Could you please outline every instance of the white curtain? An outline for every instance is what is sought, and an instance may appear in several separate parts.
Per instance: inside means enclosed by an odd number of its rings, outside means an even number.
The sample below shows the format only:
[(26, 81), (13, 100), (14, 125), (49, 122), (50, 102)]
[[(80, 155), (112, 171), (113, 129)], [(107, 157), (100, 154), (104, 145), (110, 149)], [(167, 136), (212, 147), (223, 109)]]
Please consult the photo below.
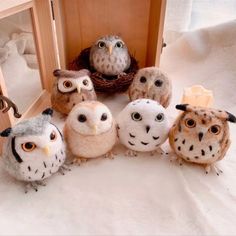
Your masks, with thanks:
[(193, 30), (218, 24), (235, 19), (236, 19), (236, 0), (167, 0), (166, 18), (165, 19), (164, 36), (165, 42), (169, 44), (177, 39), (184, 32)]

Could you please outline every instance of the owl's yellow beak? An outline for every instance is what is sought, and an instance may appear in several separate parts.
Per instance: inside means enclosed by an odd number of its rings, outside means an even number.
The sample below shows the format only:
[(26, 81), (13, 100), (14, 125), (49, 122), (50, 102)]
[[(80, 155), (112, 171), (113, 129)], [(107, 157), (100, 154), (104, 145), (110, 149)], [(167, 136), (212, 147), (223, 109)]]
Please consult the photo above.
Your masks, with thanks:
[(97, 125), (92, 125), (92, 129), (94, 134), (98, 133), (97, 132)]
[(108, 49), (109, 51), (110, 56), (112, 53), (113, 48), (112, 45), (109, 45)]
[(45, 146), (43, 149), (44, 153), (48, 156), (50, 156), (51, 150), (50, 152), (50, 147), (49, 146)]
[(81, 92), (81, 88), (78, 84), (77, 86), (77, 90), (80, 95)]

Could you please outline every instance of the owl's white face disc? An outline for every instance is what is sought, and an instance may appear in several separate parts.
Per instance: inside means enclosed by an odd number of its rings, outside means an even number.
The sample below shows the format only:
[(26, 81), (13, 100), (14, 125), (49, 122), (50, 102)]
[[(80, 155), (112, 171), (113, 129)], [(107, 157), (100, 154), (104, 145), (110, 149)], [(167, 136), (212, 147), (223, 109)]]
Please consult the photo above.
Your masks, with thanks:
[(58, 90), (63, 93), (68, 93), (77, 90), (79, 93), (82, 89), (85, 90), (93, 90), (93, 84), (89, 76), (86, 75), (81, 77), (75, 78), (66, 78), (62, 77), (58, 79)]
[(148, 151), (153, 151), (158, 148), (161, 144), (165, 142), (168, 136), (169, 126), (165, 109), (155, 101), (148, 99), (139, 99), (129, 103), (121, 112), (118, 117), (118, 132), (121, 143), (125, 145), (126, 147), (135, 151), (147, 152)]

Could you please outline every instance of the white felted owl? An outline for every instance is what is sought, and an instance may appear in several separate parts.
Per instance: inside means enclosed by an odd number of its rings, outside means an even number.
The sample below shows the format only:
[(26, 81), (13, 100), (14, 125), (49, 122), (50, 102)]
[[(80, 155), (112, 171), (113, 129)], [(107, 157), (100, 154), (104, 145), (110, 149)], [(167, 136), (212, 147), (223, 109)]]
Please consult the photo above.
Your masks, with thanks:
[(126, 146), (129, 150), (128, 149), (128, 155), (137, 155), (136, 151), (141, 152), (152, 152), (160, 148), (161, 144), (165, 142), (168, 136), (169, 127), (166, 112), (164, 108), (157, 102), (153, 100), (149, 99), (139, 99), (129, 103), (120, 113), (117, 118), (118, 128), (118, 135), (121, 143)]
[(176, 154), (178, 158), (179, 163), (182, 164), (182, 160), (189, 162), (200, 164), (204, 166), (207, 174), (212, 169), (219, 175), (222, 171), (215, 166), (215, 163), (220, 160), (223, 159), (230, 145), (229, 128), (228, 121), (231, 122), (236, 123), (236, 117), (231, 114), (227, 112), (215, 109), (192, 106), (187, 104), (176, 105), (177, 109), (184, 111), (177, 119), (174, 124), (170, 131), (169, 136), (169, 141), (172, 148)]
[(86, 159), (99, 157), (103, 155), (108, 155), (108, 157), (112, 157), (111, 151), (116, 141), (117, 136), (116, 125), (112, 115), (108, 107), (101, 103), (97, 101), (86, 101), (78, 104), (73, 108), (68, 117), (65, 124), (64, 131), (65, 138), (69, 151), (76, 157), (74, 161), (80, 164), (81, 160), (86, 160)]
[(4, 143), (2, 156), (4, 166), (8, 173), (17, 179), (26, 182), (26, 192), (31, 187), (37, 191), (38, 185), (44, 185), (43, 180), (49, 177), (60, 169), (61, 171), (65, 168), (63, 164), (65, 160), (65, 148), (62, 135), (56, 126), (50, 122), (52, 114), (52, 109), (47, 109), (41, 115), (19, 123), (12, 128), (7, 129), (1, 133), (1, 137), (7, 137), (6, 142)]
[(58, 69), (54, 71), (54, 74), (57, 78), (54, 83), (51, 98), (52, 107), (57, 111), (63, 114), (68, 114), (74, 106), (80, 102), (88, 100), (95, 100), (97, 99), (93, 84), (90, 78), (90, 73), (88, 70), (84, 69), (78, 71), (64, 70), (60, 70)]
[(128, 49), (123, 40), (118, 36), (113, 35), (109, 35), (100, 38), (96, 42), (91, 48), (90, 53), (90, 66), (96, 70), (96, 71), (108, 76), (113, 76), (118, 75), (123, 73), (129, 68), (131, 63), (131, 59), (129, 54)]
[(145, 68), (139, 69), (135, 76), (133, 81), (129, 88), (129, 96), (131, 101), (141, 98), (145, 98), (152, 99), (158, 102), (164, 107), (168, 107), (169, 104), (171, 99), (172, 93), (172, 85), (170, 80), (167, 75), (166, 75), (157, 67), (149, 67)]

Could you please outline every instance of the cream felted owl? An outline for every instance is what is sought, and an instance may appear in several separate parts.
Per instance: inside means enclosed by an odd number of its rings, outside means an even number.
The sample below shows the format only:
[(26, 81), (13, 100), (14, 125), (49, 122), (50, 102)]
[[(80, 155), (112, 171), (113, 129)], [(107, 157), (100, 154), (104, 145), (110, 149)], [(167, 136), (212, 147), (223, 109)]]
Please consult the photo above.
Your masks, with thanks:
[(123, 40), (118, 36), (112, 35), (107, 35), (109, 36), (102, 37), (96, 41), (96, 43), (91, 47), (90, 54), (90, 66), (96, 70), (96, 71), (108, 76), (113, 76), (118, 75), (123, 73), (129, 68), (131, 63), (131, 59), (129, 54), (128, 49)]
[(157, 102), (153, 100), (149, 99), (139, 99), (129, 103), (119, 114), (117, 119), (118, 135), (121, 143), (129, 149), (127, 154), (132, 156), (136, 156), (138, 152), (153, 152), (159, 149), (161, 145), (165, 142), (168, 137), (169, 128), (167, 115), (165, 109)]
[(80, 163), (82, 161), (87, 159), (99, 157), (103, 155), (110, 157), (112, 157), (111, 151), (116, 141), (117, 136), (116, 125), (112, 115), (108, 107), (101, 103), (97, 101), (86, 101), (78, 104), (74, 107), (67, 118), (64, 129), (65, 139), (69, 150), (75, 157), (74, 162)]
[(62, 70), (57, 69), (53, 73), (57, 78), (54, 83), (51, 98), (52, 107), (57, 111), (63, 114), (68, 114), (75, 105), (82, 101), (91, 100), (95, 100), (97, 99), (93, 84), (90, 78), (90, 73), (88, 70), (84, 69), (78, 71)]
[(137, 74), (136, 74), (132, 83), (129, 88), (129, 96), (131, 101), (135, 100), (139, 98), (145, 98), (152, 99), (160, 103), (165, 109), (169, 105), (172, 94), (172, 85), (170, 80), (159, 68), (155, 67), (146, 67), (148, 68), (143, 68), (138, 70)]
[(12, 128), (7, 129), (1, 133), (1, 137), (7, 137), (6, 141), (3, 146), (3, 152), (2, 154), (4, 166), (8, 173), (17, 179), (26, 182), (26, 193), (31, 187), (37, 191), (39, 185), (45, 185), (42, 181), (50, 176), (59, 170), (62, 171), (67, 168), (63, 164), (65, 160), (65, 147), (62, 135), (59, 130), (54, 124), (50, 123), (52, 113), (52, 109), (47, 109), (41, 115), (19, 123)]
[(197, 107), (185, 104), (175, 106), (178, 109), (184, 111), (177, 119), (174, 124), (170, 131), (169, 136), (169, 141), (172, 148), (176, 154), (181, 165), (183, 160), (194, 163), (201, 164), (205, 167), (206, 173), (209, 173), (212, 167), (216, 172), (218, 176), (221, 171), (215, 166), (215, 162), (223, 159), (230, 145), (230, 138), (228, 121), (231, 122), (236, 123), (236, 117), (229, 113), (224, 111), (209, 108)]

